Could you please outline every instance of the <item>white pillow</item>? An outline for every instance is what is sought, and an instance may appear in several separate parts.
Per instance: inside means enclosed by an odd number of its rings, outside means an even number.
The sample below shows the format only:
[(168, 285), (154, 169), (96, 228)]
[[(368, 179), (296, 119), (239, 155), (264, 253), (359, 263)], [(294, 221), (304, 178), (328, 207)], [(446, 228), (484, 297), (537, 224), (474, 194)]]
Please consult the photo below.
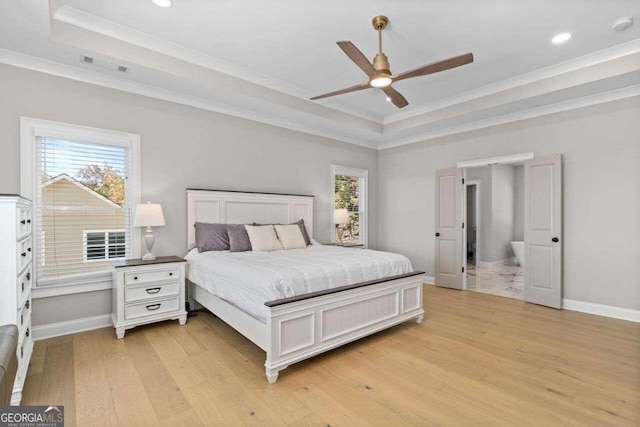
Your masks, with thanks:
[(282, 245), (278, 239), (274, 227), (270, 225), (266, 226), (257, 226), (245, 225), (252, 248), (252, 251), (258, 252), (263, 251), (274, 251), (283, 249)]
[(278, 238), (282, 245), (284, 249), (297, 249), (306, 248), (306, 243), (303, 235), (299, 225), (297, 224), (290, 225), (275, 225), (275, 230)]

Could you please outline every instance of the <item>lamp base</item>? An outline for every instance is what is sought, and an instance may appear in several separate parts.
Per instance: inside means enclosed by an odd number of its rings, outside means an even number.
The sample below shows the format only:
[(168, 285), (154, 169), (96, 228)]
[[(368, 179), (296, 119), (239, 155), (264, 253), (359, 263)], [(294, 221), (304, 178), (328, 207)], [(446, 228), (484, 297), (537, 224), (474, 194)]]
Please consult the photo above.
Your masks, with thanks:
[(155, 242), (155, 238), (152, 231), (152, 228), (148, 226), (145, 231), (144, 240), (147, 251), (147, 252), (142, 258), (142, 260), (147, 261), (154, 260), (157, 258), (151, 252), (152, 247), (153, 247)]
[(143, 261), (149, 261), (157, 259), (155, 258), (157, 257), (150, 252), (147, 252), (142, 258)]
[(343, 245), (343, 235), (344, 231), (342, 227), (342, 225), (338, 225), (337, 229), (338, 243), (336, 244), (341, 245)]

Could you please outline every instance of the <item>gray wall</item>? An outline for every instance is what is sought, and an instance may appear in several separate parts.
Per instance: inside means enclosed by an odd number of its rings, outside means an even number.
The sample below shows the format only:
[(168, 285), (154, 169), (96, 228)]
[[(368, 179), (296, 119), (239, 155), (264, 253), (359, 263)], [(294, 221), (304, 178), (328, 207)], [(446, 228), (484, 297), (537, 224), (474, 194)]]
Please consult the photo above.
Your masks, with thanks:
[(514, 204), (513, 241), (524, 241), (524, 165), (516, 165), (514, 168)]
[(511, 248), (511, 241), (513, 240), (514, 220), (514, 171), (512, 165), (498, 165), (492, 167), (492, 196), (491, 200), (492, 212), (492, 221), (490, 241), (490, 249), (486, 261), (492, 262), (501, 261), (513, 257), (513, 252)]
[[(154, 229), (156, 237), (155, 255), (186, 254), (186, 187), (306, 194), (315, 195), (314, 228), (316, 239), (321, 242), (330, 240), (331, 198), (330, 164), (336, 164), (369, 169), (369, 245), (375, 248), (377, 243), (377, 151), (237, 118), (4, 65), (0, 65), (0, 139), (2, 146), (0, 161), (0, 193), (17, 193), (20, 189), (19, 150), (19, 117), (24, 116), (141, 134), (141, 198), (162, 204), (167, 226)], [(103, 314), (110, 311), (110, 291), (35, 300), (33, 325)]]
[(378, 157), (379, 211), (379, 225), (378, 242), (380, 249), (395, 251), (409, 256), (415, 269), (425, 270), (430, 276), (434, 276), (434, 178), (436, 170), (454, 167), (457, 161), (467, 160), (533, 151), (537, 157), (561, 152), (563, 156), (563, 215), (564, 297), (572, 299), (640, 310), (640, 238), (640, 190), (640, 96), (629, 99), (542, 117), (382, 151)]
[(515, 214), (524, 214), (515, 210), (515, 170), (513, 165), (494, 165), (492, 166), (470, 168), (466, 169), (466, 177), (468, 181), (479, 181), (480, 191), (480, 216), (481, 222), (478, 235), (480, 247), (478, 262), (493, 262), (505, 260), (514, 257), (510, 242), (514, 240)]
[(480, 192), (479, 205), (477, 208), (480, 214), (480, 226), (477, 230), (477, 235), (479, 242), (477, 242), (477, 247), (480, 251), (479, 252), (477, 261), (486, 262), (490, 253), (492, 252), (491, 247), (492, 209), (492, 171), (490, 166), (484, 167), (470, 168), (466, 169), (466, 179), (469, 181), (475, 180), (480, 182), (479, 188)]

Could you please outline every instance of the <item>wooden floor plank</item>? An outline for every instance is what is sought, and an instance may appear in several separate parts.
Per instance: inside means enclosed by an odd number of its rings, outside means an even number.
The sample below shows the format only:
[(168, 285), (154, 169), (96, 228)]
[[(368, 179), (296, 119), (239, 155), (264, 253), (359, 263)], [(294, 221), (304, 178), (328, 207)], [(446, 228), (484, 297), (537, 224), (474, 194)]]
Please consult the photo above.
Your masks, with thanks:
[(277, 384), (269, 385), (264, 376), (265, 353), (216, 317), (203, 311), (182, 327), (173, 321), (140, 327), (128, 332), (124, 340), (117, 340), (111, 328), (37, 342), (22, 401), (32, 404), (64, 403), (68, 425), (193, 425), (341, 425), (570, 426), (636, 426), (640, 424), (640, 324), (567, 311), (555, 310), (495, 296), (426, 286), (424, 292), (426, 315), (423, 324), (405, 323), (282, 370)]

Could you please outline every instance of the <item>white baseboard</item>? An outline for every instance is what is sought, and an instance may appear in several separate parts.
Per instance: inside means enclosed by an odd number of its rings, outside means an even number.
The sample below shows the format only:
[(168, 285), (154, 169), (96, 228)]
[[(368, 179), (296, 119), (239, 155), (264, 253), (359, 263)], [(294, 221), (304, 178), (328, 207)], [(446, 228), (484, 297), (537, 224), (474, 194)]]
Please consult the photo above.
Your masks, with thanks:
[(71, 320), (67, 321), (37, 326), (32, 327), (33, 337), (34, 341), (66, 335), (106, 327), (112, 327), (113, 323), (111, 317), (111, 313), (102, 315)]
[(435, 284), (435, 280), (434, 277), (430, 276), (427, 276), (426, 273), (423, 277), (423, 282), (424, 284), (433, 285)]
[(476, 265), (480, 268), (492, 268), (508, 264), (515, 264), (516, 262), (516, 258), (514, 257), (510, 257), (512, 258), (509, 258), (492, 262), (486, 262), (478, 261)]
[(600, 304), (568, 299), (563, 299), (562, 304), (562, 308), (568, 310), (575, 311), (624, 320), (640, 323), (640, 310), (636, 310)]

